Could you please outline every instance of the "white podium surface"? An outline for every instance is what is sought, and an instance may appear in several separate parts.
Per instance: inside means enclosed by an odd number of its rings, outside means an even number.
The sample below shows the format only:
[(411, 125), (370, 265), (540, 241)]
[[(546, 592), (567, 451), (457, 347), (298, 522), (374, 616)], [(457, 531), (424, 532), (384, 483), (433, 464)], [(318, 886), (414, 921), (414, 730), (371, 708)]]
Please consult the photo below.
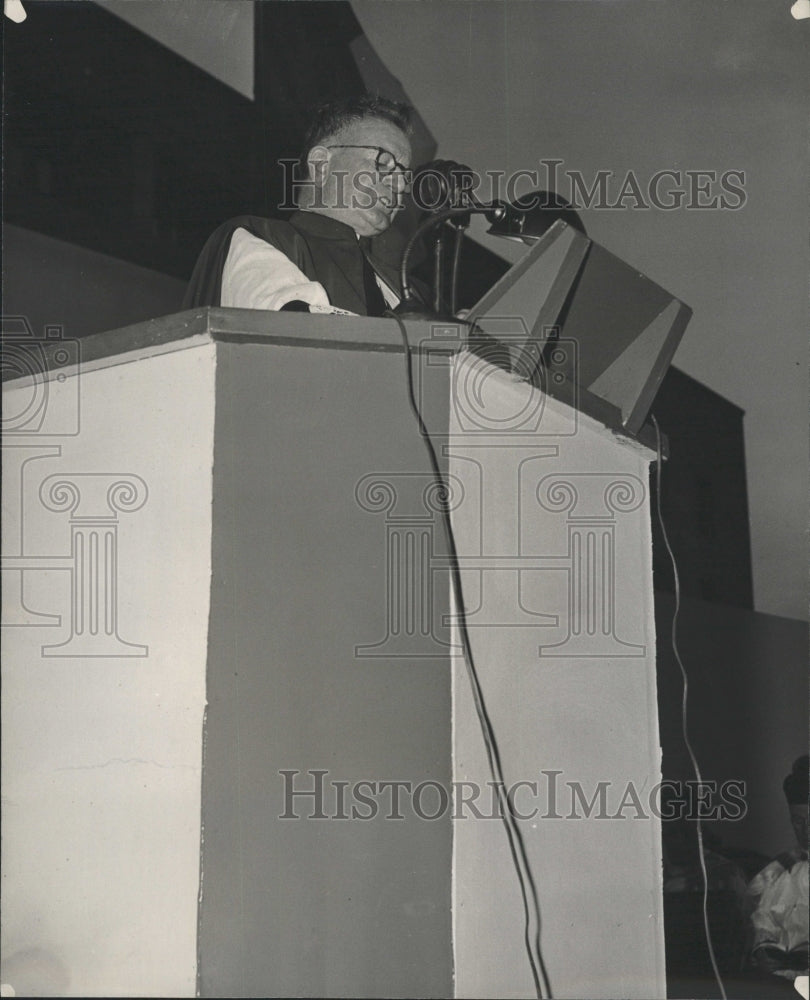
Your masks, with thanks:
[[(540, 905), (542, 952), (554, 997), (665, 997), (660, 828), (650, 796), (660, 778), (656, 691), (648, 464), (655, 455), (636, 443), (614, 435), (592, 419), (466, 354), (458, 359), (454, 385), (478, 388), (450, 407), (449, 472), (464, 499), (452, 511), (470, 639), (485, 699), (500, 748), (506, 786), (512, 791)], [(483, 790), (474, 804), (461, 805), (458, 791), (454, 827), (454, 943), (457, 997), (531, 997), (535, 995), (523, 938), (524, 919), (520, 891), (502, 822), (492, 819), (491, 777), (464, 663), (456, 659), (453, 686), (453, 778), (466, 799)]]
[[(196, 986), (202, 744), (209, 593), (215, 345), (191, 349), (47, 382), (48, 423), (36, 435), (8, 434), (4, 442), (3, 539), (3, 971), (18, 995), (129, 996), (194, 996)], [(30, 405), (30, 386), (4, 387), (4, 417), (11, 422)]]
[[(114, 333), (112, 354), (91, 337), (80, 378), (69, 368), (39, 388), (11, 381), (4, 391), (3, 602), (3, 975), (20, 995), (259, 995), (531, 997), (534, 993), (524, 945), (522, 902), (502, 823), (491, 816), (490, 773), (451, 614), (447, 552), (427, 452), (409, 409), (400, 332), (393, 322), (206, 310)], [(417, 398), (447, 480), (470, 636), (481, 681), (541, 902), (541, 949), (555, 997), (665, 997), (659, 825), (648, 799), (660, 777), (657, 719), (647, 447), (470, 354), (449, 352), (447, 332), (416, 323), (410, 329)], [(320, 768), (332, 779), (446, 787), (450, 807), (434, 818), (408, 805), (403, 820), (281, 821), (281, 768), (307, 776)]]

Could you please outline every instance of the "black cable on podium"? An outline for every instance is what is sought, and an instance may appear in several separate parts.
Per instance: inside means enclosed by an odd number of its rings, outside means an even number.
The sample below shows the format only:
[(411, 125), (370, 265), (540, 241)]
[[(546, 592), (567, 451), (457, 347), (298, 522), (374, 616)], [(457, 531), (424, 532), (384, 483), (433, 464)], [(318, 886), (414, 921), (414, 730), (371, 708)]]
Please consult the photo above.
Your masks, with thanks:
[[(388, 314), (397, 321), (404, 346), (409, 403), (425, 443), (434, 477), (439, 487), (438, 492), (442, 510), (442, 520), (447, 540), (460, 634), (467, 673), (483, 737), (490, 771), (496, 790), (513, 863), (518, 877), (524, 910), (524, 941), (538, 1000), (552, 1000), (553, 994), (541, 950), (540, 937), (542, 924), (537, 890), (528, 860), (525, 844), (513, 807), (506, 790), (499, 748), (487, 708), (475, 664), (467, 626), (458, 555), (449, 512), (443, 500), (449, 496), (429, 433), (416, 403), (407, 330), (399, 315)], [(450, 210), (439, 215), (450, 217), (460, 210)], [(438, 217), (428, 220), (432, 224), (437, 224)], [(403, 261), (403, 273), (408, 262)], [(431, 227), (423, 224), (424, 231)]]

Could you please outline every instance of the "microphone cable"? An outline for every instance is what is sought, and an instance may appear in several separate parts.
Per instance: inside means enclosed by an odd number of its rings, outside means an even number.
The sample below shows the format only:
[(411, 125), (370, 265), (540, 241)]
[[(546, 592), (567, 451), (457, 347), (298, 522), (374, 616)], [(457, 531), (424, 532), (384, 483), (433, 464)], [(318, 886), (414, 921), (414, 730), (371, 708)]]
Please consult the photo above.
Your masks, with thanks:
[(513, 863), (518, 877), (524, 910), (524, 942), (538, 1000), (554, 1000), (540, 945), (541, 919), (537, 890), (528, 860), (525, 843), (506, 789), (498, 744), (485, 702), (472, 651), (466, 620), (458, 554), (446, 499), (450, 494), (441, 471), (434, 446), (415, 399), (410, 346), (405, 325), (400, 317), (389, 311), (387, 316), (396, 320), (404, 346), (409, 404), (424, 440), (434, 478), (437, 484), (443, 524), (448, 546), (451, 575), (457, 606), (459, 629), (467, 674), (484, 741), (489, 768), (496, 790)]
[[(671, 646), (682, 677), (683, 682), (681, 712), (681, 724), (683, 739), (689, 755), (697, 782), (703, 784), (699, 766), (688, 736), (687, 710), (688, 690), (688, 677), (680, 655), (677, 643), (677, 626), (680, 610), (680, 582), (675, 556), (670, 544), (664, 521), (661, 503), (662, 481), (662, 441), (660, 428), (655, 415), (651, 413), (650, 417), (656, 431), (656, 504), (657, 516), (663, 539), (673, 568), (675, 604), (671, 626)], [(708, 875), (706, 865), (701, 821), (698, 808), (695, 818), (699, 858), (703, 885), (702, 910), (705, 939), (715, 979), (719, 988), (722, 1000), (727, 1000), (727, 996), (717, 962), (711, 936), (708, 917)]]

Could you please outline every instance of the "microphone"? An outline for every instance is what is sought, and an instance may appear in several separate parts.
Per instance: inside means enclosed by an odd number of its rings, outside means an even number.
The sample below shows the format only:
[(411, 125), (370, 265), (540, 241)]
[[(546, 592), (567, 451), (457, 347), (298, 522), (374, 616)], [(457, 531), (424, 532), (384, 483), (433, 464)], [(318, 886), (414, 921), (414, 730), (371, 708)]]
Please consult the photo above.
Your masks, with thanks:
[[(454, 311), (463, 231), (470, 225), (471, 214), (484, 214), (491, 223), (500, 222), (508, 208), (501, 202), (481, 203), (474, 194), (480, 176), (471, 167), (454, 160), (436, 159), (418, 168), (412, 175), (410, 192), (413, 203), (426, 214), (408, 243), (402, 258), (400, 273), (403, 296), (396, 313), (409, 316), (436, 316), (442, 314), (443, 246), (440, 231), (446, 224), (454, 230), (449, 303), (451, 315)], [(427, 233), (435, 233), (434, 250), (434, 306), (432, 311), (425, 308), (415, 295), (410, 279), (410, 259), (415, 246)]]
[(460, 209), (477, 204), (473, 192), (476, 186), (477, 176), (472, 168), (454, 160), (437, 159), (420, 167), (414, 172), (411, 185), (411, 196), (415, 204), (422, 210), (429, 213), (437, 213), (451, 209)]

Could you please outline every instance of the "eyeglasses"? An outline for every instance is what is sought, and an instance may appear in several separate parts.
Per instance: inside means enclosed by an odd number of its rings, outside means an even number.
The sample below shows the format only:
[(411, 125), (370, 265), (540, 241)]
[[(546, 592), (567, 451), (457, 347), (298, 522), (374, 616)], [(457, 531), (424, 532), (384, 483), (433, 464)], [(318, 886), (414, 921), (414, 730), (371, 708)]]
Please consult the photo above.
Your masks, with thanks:
[(408, 181), (412, 170), (397, 161), (391, 152), (381, 147), (367, 145), (345, 144), (326, 145), (326, 149), (367, 149), (376, 151), (375, 168), (379, 175), (383, 177), (390, 176), (398, 172)]

